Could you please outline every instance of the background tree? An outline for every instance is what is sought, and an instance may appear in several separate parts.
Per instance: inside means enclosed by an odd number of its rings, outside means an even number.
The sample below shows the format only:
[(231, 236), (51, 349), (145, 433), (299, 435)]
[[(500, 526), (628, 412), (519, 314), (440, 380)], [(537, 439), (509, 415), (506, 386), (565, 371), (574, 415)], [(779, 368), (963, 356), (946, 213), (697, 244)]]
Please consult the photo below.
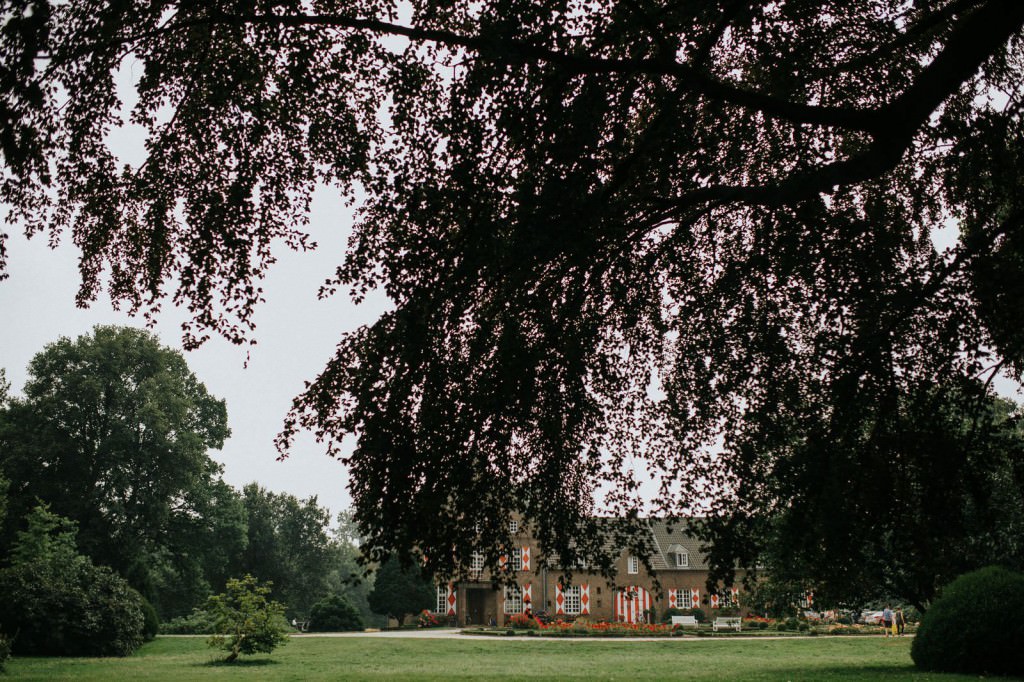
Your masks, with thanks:
[(376, 613), (396, 619), (400, 627), (403, 623), (406, 615), (418, 613), (425, 609), (434, 610), (436, 603), (436, 589), (433, 583), (415, 569), (403, 567), (397, 559), (390, 559), (380, 566), (376, 573), (374, 586), (368, 597), (370, 608)]
[[(221, 469), (206, 455), (209, 448), (220, 448), (228, 434), (225, 403), (209, 395), (178, 352), (162, 346), (152, 334), (137, 329), (102, 326), (76, 340), (65, 338), (49, 345), (32, 359), (23, 398), (10, 398), (0, 419), (0, 469), (12, 482), (5, 535), (10, 538), (38, 499), (50, 504), (54, 512), (77, 522), (79, 548), (94, 561), (115, 569), (152, 598), (154, 571), (178, 562), (170, 571), (181, 574), (190, 570), (179, 562), (188, 560), (176, 552), (216, 538), (195, 535), (195, 523), (216, 523), (210, 502)], [(217, 551), (224, 551), (242, 538), (227, 540), (228, 530), (215, 539), (226, 541)]]
[[(603, 551), (602, 528), (636, 538), (642, 523), (599, 527), (589, 522), (598, 490), (608, 511), (633, 520), (645, 513), (707, 515), (712, 564), (723, 570), (755, 560), (739, 481), (754, 472), (760, 501), (810, 518), (828, 504), (856, 537), (880, 523), (886, 507), (839, 495), (818, 480), (785, 498), (804, 469), (850, 472), (849, 486), (872, 486), (864, 459), (894, 453), (880, 439), (898, 435), (891, 416), (940, 387), (1023, 368), (1024, 335), (1019, 326), (1024, 239), (1021, 33), (1024, 5), (1016, 0), (819, 0), (608, 3), (599, 7), (504, 0), (322, 2), (184, 3), (16, 0), (2, 34), (5, 178), (0, 193), (29, 233), (68, 231), (83, 251), (80, 302), (92, 301), (106, 275), (113, 300), (153, 312), (166, 291), (193, 312), (184, 341), (196, 346), (213, 330), (239, 342), (247, 337), (273, 242), (307, 248), (301, 228), (317, 182), (368, 192), (346, 261), (324, 293), (346, 286), (357, 299), (380, 286), (395, 304), (377, 323), (347, 335), (323, 373), (298, 400), (281, 439), (285, 450), (296, 428), (311, 428), (338, 454), (342, 437), (359, 434), (349, 463), (357, 519), (374, 563), (399, 552), (410, 565), (426, 554), (440, 574), (454, 573), (471, 551), (511, 545), (506, 515), (514, 505), (530, 519), (545, 550), (563, 557)], [(147, 133), (146, 162), (134, 167), (119, 163), (106, 144), (121, 101), (113, 75), (129, 53), (142, 66), (132, 118)], [(652, 510), (639, 499), (634, 470), (653, 471), (662, 485)], [(811, 554), (823, 539), (813, 524), (791, 527), (792, 540)], [(953, 222), (960, 241), (945, 250), (932, 239)], [(815, 439), (807, 448), (787, 437), (795, 429)], [(479, 523), (465, 509), (497, 510)]]
[(329, 593), (328, 577), (333, 567), (331, 563), (332, 553), (328, 530), (330, 522), (329, 512), (318, 505), (315, 497), (300, 500), (291, 495), (270, 492), (253, 482), (243, 488), (242, 500), (246, 513), (248, 540), (247, 547), (241, 555), (240, 571), (251, 574), (264, 582), (273, 582), (273, 596), (286, 605), (288, 618), (307, 619), (311, 606)]

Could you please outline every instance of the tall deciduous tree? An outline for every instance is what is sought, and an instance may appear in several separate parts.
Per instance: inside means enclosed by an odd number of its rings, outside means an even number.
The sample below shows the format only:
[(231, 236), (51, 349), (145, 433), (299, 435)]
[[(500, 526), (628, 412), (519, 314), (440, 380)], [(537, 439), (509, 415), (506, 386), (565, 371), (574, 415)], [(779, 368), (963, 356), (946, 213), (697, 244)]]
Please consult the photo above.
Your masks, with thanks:
[[(275, 240), (304, 249), (303, 222), (317, 182), (368, 191), (346, 261), (325, 291), (347, 286), (357, 299), (381, 286), (396, 305), (377, 322), (347, 335), (320, 377), (299, 397), (281, 440), (286, 448), (295, 429), (310, 427), (336, 451), (344, 435), (359, 434), (349, 461), (356, 515), (374, 561), (394, 552), (429, 556), (438, 572), (454, 572), (472, 551), (510, 545), (507, 509), (525, 512), (546, 549), (563, 557), (602, 551), (599, 527), (589, 521), (599, 491), (608, 510), (635, 519), (643, 509), (635, 471), (646, 469), (662, 482), (656, 513), (685, 515), (705, 500), (715, 566), (750, 560), (756, 549), (738, 539), (749, 514), (737, 483), (747, 480), (762, 505), (813, 514), (827, 502), (860, 530), (823, 539), (811, 524), (800, 537), (803, 547), (850, 542), (887, 512), (814, 483), (784, 498), (803, 470), (849, 472), (849, 485), (869, 489), (871, 470), (898, 479), (905, 460), (884, 458), (859, 466), (901, 424), (900, 406), (941, 386), (1024, 367), (1020, 287), (1024, 249), (1023, 4), (1017, 0), (819, 0), (580, 3), (491, 0), (178, 2), (13, 0), (1, 36), (5, 174), (0, 193), (31, 233), (69, 231), (83, 250), (81, 302), (92, 300), (108, 271), (112, 298), (152, 312), (166, 293), (194, 311), (184, 338), (196, 345), (212, 330), (244, 340)], [(120, 103), (113, 75), (129, 53), (142, 66), (132, 118), (148, 135), (146, 163), (122, 168), (106, 143)], [(954, 222), (960, 241), (943, 250), (932, 239)]]
[(190, 521), (203, 505), (199, 499), (219, 475), (219, 468), (207, 455), (208, 448), (220, 448), (228, 434), (225, 403), (211, 396), (187, 366), (180, 353), (160, 345), (154, 335), (138, 329), (101, 326), (75, 340), (64, 338), (50, 345), (32, 359), (23, 398), (12, 399), (0, 419), (0, 468), (11, 481), (8, 527), (11, 533), (38, 499), (49, 503), (56, 514), (72, 519), (79, 525), (78, 546), (95, 562), (112, 567), (142, 589), (149, 588), (154, 558), (187, 538), (169, 535), (177, 529), (191, 533)]
[(382, 564), (376, 572), (374, 586), (368, 597), (369, 606), (375, 613), (395, 618), (401, 626), (408, 614), (416, 614), (425, 609), (433, 610), (436, 604), (436, 587), (415, 568), (403, 567), (397, 559), (393, 558)]
[(284, 603), (289, 617), (307, 618), (311, 607), (328, 594), (333, 555), (328, 531), (330, 516), (327, 510), (319, 506), (315, 497), (301, 500), (289, 494), (273, 493), (252, 482), (243, 488), (242, 499), (246, 514), (248, 537), (247, 547), (240, 557), (241, 565), (238, 570), (252, 575), (265, 582), (272, 582), (274, 598)]

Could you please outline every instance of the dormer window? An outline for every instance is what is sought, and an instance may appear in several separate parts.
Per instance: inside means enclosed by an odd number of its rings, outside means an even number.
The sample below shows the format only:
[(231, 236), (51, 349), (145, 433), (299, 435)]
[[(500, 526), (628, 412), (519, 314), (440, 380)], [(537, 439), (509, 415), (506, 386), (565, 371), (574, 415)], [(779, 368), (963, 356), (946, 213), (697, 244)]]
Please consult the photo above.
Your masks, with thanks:
[(668, 547), (667, 556), (671, 568), (681, 569), (689, 567), (689, 554), (687, 549), (680, 544), (673, 544)]
[(519, 525), (517, 520), (510, 520), (509, 523), (509, 532), (513, 535), (517, 534), (519, 529)]

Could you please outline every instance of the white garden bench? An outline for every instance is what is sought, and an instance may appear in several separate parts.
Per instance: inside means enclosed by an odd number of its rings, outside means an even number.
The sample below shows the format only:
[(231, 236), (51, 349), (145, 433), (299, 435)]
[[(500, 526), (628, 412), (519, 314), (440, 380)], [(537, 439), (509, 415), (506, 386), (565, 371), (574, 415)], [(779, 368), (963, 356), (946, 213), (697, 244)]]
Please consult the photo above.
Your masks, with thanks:
[(741, 617), (719, 617), (714, 620), (713, 627), (713, 631), (717, 631), (721, 628), (730, 629), (734, 629), (737, 631), (741, 631)]
[(677, 616), (671, 616), (671, 623), (673, 627), (677, 625), (684, 627), (698, 627), (698, 622), (694, 615), (684, 615), (680, 616), (676, 615)]

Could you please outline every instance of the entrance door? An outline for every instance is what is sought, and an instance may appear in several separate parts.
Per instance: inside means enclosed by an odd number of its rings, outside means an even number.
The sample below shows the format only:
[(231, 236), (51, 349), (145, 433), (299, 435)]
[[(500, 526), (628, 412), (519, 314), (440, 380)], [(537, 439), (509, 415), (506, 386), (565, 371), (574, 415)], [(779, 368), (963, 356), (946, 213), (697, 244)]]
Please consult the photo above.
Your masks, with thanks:
[(495, 614), (487, 612), (489, 607), (493, 612), (493, 604), (494, 600), (490, 598), (493, 593), (492, 590), (486, 588), (480, 589), (466, 589), (467, 601), (466, 624), (481, 625), (488, 625), (488, 617), (493, 617)]

